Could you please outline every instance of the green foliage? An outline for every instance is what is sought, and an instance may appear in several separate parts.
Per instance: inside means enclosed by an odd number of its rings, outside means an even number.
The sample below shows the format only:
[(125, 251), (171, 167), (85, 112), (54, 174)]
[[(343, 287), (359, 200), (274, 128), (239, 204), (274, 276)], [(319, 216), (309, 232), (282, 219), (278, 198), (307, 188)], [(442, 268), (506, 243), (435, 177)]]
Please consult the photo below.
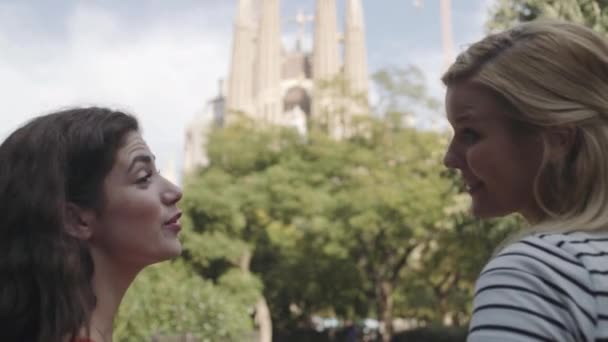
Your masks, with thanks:
[(387, 313), (430, 322), (442, 322), (448, 317), (456, 326), (467, 322), (475, 278), (497, 244), (520, 223), (517, 218), (483, 223), (470, 218), (461, 180), (452, 172), (447, 172), (441, 161), (449, 138), (446, 133), (422, 130), (410, 126), (407, 118), (422, 109), (432, 113), (439, 104), (427, 94), (423, 76), (416, 68), (393, 68), (374, 74), (376, 85), (382, 99), (377, 114), (351, 120), (355, 127), (346, 138), (336, 140), (327, 129), (327, 122), (311, 122), (309, 134), (304, 138), (289, 128), (263, 127), (245, 119), (213, 132), (209, 142), (210, 166), (186, 178), (182, 207), (185, 213), (185, 259), (198, 275), (208, 279), (242, 303), (250, 303), (262, 292), (270, 306), (274, 327), (280, 331), (294, 330), (307, 325), (312, 314), (354, 319), (372, 316), (390, 318)]
[[(470, 313), (475, 282), (480, 271), (493, 254), (497, 246), (509, 236), (515, 233), (524, 223), (519, 215), (513, 215), (502, 219), (480, 220), (473, 218), (468, 211), (470, 204), (470, 197), (455, 188), (452, 203), (444, 208), (445, 217), (438, 225), (439, 229), (431, 240), (419, 250), (419, 258), (411, 273), (404, 274), (396, 298), (397, 314), (406, 317), (415, 317), (428, 323), (440, 324), (448, 322), (453, 325), (460, 326), (467, 324)], [(449, 174), (455, 185), (460, 184), (453, 174)]]
[(147, 341), (153, 334), (174, 335), (190, 333), (201, 341), (241, 341), (243, 335), (251, 329), (251, 321), (247, 312), (248, 302), (242, 298), (234, 297), (233, 293), (204, 280), (192, 273), (184, 263), (179, 261), (167, 262), (147, 267), (136, 279), (126, 294), (115, 322), (114, 341)]
[[(445, 140), (442, 134), (417, 130), (392, 121), (369, 118), (366, 125), (371, 129), (365, 134), (338, 141), (315, 131), (305, 140), (287, 130), (254, 128), (245, 124), (228, 127), (215, 133), (212, 143), (211, 166), (188, 182), (184, 207), (192, 221), (192, 236), (186, 239), (190, 260), (207, 273), (214, 260), (221, 259), (235, 267), (245, 250), (252, 252), (251, 270), (261, 278), (277, 325), (287, 327), (317, 312), (330, 312), (345, 317), (363, 317), (375, 311), (375, 282), (384, 278), (396, 283), (402, 268), (407, 267), (409, 254), (414, 247), (427, 240), (437, 228), (437, 222), (444, 218), (445, 195), (451, 191), (451, 181), (442, 176), (441, 157)], [(240, 154), (235, 152), (236, 136), (243, 138), (239, 140)]]
[(444, 327), (439, 326), (437, 327), (429, 327), (414, 329), (413, 330), (404, 332), (395, 336), (392, 342), (465, 342), (467, 334), (467, 330), (462, 328)]
[(379, 113), (385, 114), (398, 113), (404, 113), (407, 115), (413, 115), (412, 109), (437, 111), (440, 106), (440, 101), (429, 95), (425, 84), (426, 82), (423, 72), (418, 68), (414, 66), (410, 66), (403, 68), (393, 67), (382, 69), (374, 73), (372, 77), (377, 86), (380, 100), (376, 109)]
[(512, 26), (516, 23), (530, 21), (540, 18), (557, 18), (582, 24), (602, 33), (608, 33), (608, 2), (601, 0), (498, 0), (490, 10), (491, 18), (486, 24), (486, 28), (490, 31), (498, 31)]

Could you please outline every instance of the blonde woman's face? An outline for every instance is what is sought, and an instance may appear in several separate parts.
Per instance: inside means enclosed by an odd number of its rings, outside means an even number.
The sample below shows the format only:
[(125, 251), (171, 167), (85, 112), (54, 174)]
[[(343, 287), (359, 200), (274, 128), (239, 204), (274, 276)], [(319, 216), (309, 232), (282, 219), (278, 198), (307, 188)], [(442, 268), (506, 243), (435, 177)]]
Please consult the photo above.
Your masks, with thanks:
[(454, 136), (445, 155), (444, 162), (447, 167), (459, 170), (472, 200), (472, 211), (475, 216), (483, 218), (496, 217), (518, 212), (531, 221), (540, 212), (533, 195), (533, 184), (542, 160), (543, 144), (538, 134), (518, 134), (503, 102), (500, 101), (494, 93), (485, 88), (470, 82), (462, 82), (448, 87), (446, 98), (446, 107), (447, 117), (454, 130)]
[(180, 255), (181, 245), (178, 239), (180, 210), (176, 206), (182, 195), (181, 190), (158, 173), (155, 164), (153, 154), (139, 133), (133, 132), (127, 135), (124, 145), (118, 150), (115, 162), (104, 183), (104, 204), (102, 212), (95, 221), (94, 232), (90, 244), (96, 251), (122, 264), (127, 264), (134, 267), (141, 267)]

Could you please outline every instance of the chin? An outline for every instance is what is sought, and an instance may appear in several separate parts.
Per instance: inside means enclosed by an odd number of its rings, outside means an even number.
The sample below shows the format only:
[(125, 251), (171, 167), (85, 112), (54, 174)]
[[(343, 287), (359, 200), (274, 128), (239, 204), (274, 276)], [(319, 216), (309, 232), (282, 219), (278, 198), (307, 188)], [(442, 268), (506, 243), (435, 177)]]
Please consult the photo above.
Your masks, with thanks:
[(512, 213), (507, 211), (501, 210), (497, 210), (496, 208), (492, 208), (474, 205), (473, 205), (471, 209), (471, 212), (474, 217), (481, 219), (489, 219), (501, 217), (511, 214)]
[(174, 241), (169, 242), (160, 250), (159, 250), (152, 264), (170, 260), (176, 258), (180, 256), (182, 252), (182, 246), (178, 239)]
[(182, 251), (182, 246), (180, 241), (176, 239), (173, 243), (172, 241), (172, 245), (170, 249), (168, 249), (168, 251), (166, 259), (172, 259), (177, 257), (181, 255)]

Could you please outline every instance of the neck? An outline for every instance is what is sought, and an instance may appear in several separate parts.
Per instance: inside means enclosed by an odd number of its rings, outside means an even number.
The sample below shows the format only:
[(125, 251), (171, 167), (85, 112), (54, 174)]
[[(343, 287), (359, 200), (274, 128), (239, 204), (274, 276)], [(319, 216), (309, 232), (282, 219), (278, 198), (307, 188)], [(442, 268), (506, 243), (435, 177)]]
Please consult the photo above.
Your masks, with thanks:
[(97, 342), (112, 342), (113, 326), (114, 318), (124, 295), (137, 274), (141, 268), (126, 267), (110, 257), (101, 251), (93, 249), (91, 251), (95, 267), (93, 279), (93, 288), (97, 298), (96, 306), (92, 314), (89, 328), (92, 339)]
[(529, 211), (527, 212), (520, 212), (520, 213), (524, 218), (528, 224), (532, 225), (536, 225), (547, 219), (547, 215), (543, 215), (540, 211)]

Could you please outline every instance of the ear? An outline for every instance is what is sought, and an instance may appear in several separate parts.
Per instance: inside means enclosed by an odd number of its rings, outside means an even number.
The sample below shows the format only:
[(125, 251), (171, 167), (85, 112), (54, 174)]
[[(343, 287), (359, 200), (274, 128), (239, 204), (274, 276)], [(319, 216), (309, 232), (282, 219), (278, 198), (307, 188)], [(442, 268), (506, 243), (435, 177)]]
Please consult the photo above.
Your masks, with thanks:
[(562, 125), (564, 126), (553, 127), (546, 129), (545, 136), (550, 149), (549, 161), (561, 161), (569, 154), (575, 144), (577, 137), (577, 130), (575, 126), (571, 125)]
[(78, 239), (83, 240), (89, 240), (93, 234), (92, 222), (94, 215), (91, 210), (83, 209), (76, 205), (72, 203), (67, 203), (65, 206), (65, 228), (67, 233), (72, 236)]

